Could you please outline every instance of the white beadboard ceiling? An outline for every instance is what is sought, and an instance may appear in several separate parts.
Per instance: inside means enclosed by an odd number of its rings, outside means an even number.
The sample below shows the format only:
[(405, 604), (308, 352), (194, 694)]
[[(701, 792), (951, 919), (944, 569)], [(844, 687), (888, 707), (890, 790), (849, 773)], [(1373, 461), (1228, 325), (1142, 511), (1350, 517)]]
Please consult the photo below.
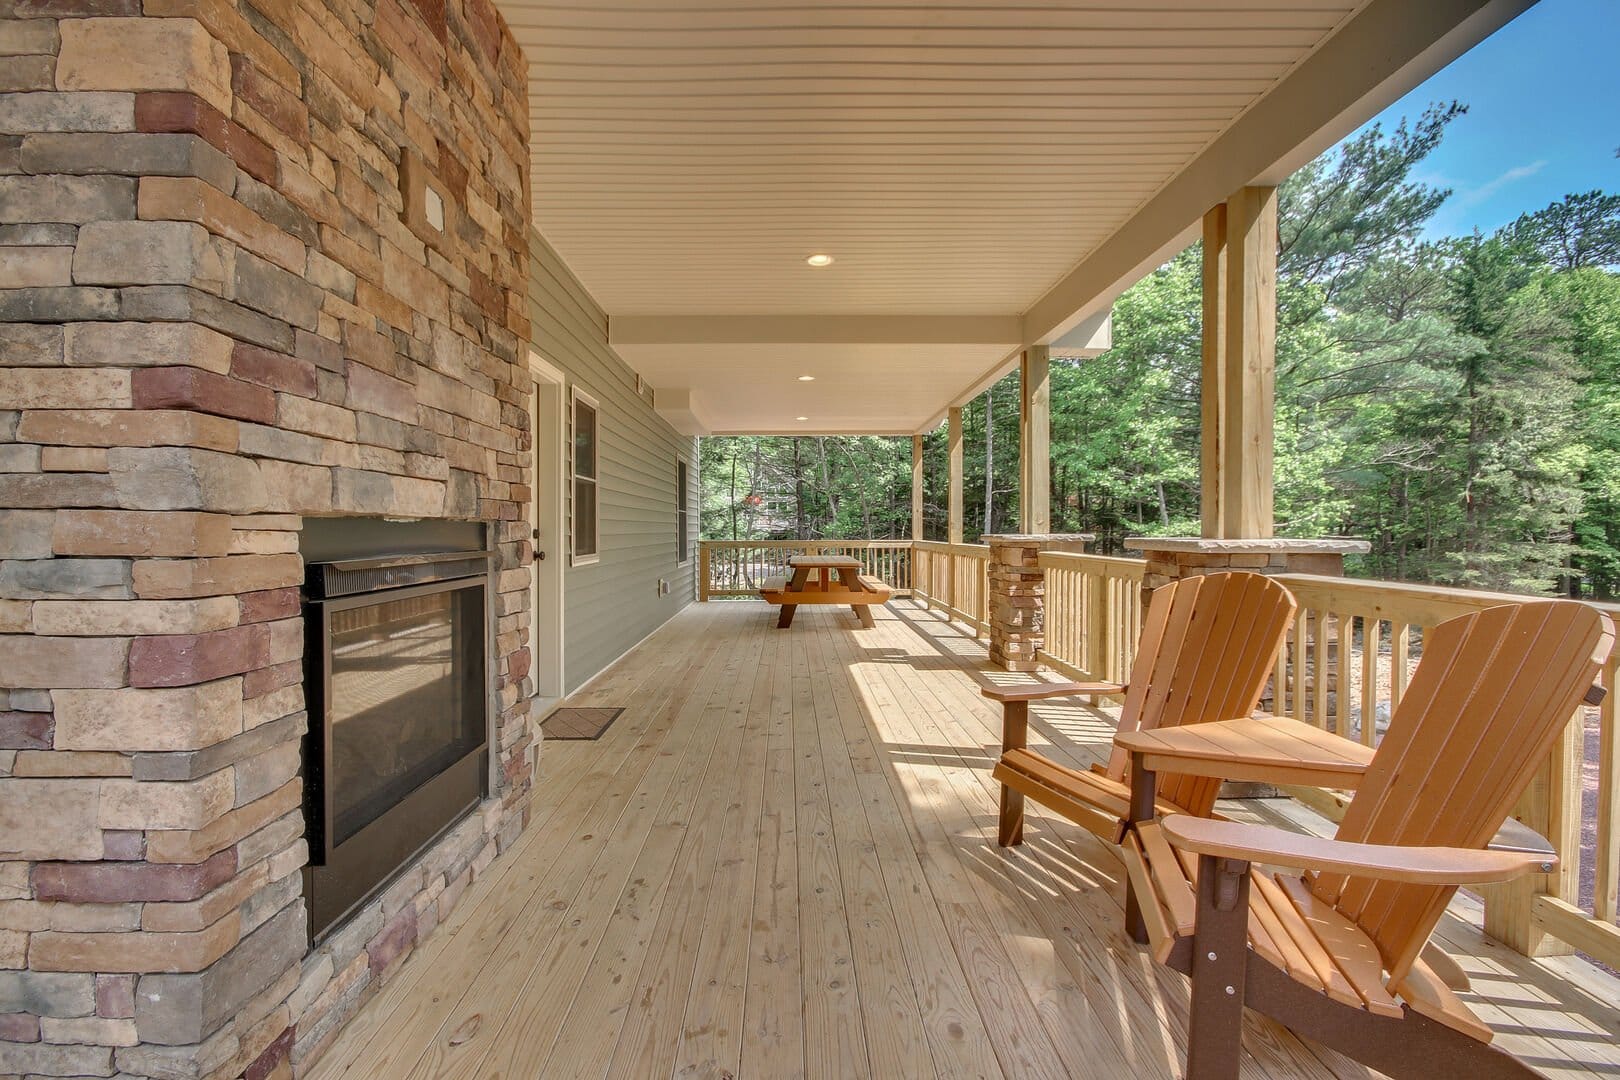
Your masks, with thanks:
[[(683, 390), (713, 431), (911, 431), (931, 421), (1030, 342), (1054, 340), (1083, 310), (1063, 311), (1030, 331), (1021, 321), (1183, 173), (1210, 154), (1239, 117), (1281, 86), (1364, 8), (1400, 9), (1388, 0), (1062, 0), (974, 3), (947, 0), (817, 3), (765, 0), (499, 0), (530, 65), (534, 223), (613, 320), (635, 319), (640, 332), (614, 347), (656, 387)], [(989, 316), (1028, 332), (948, 346), (899, 341), (873, 324), (915, 325), (915, 316)], [(810, 340), (768, 331), (741, 342), (733, 324), (801, 326), (809, 315), (824, 328)], [(1451, 26), (1496, 3), (1434, 0)], [(1280, 156), (1263, 146), (1234, 174), (1247, 183)], [(1367, 63), (1366, 82), (1347, 97), (1360, 100), (1390, 74)], [(662, 341), (647, 316), (682, 316)], [(808, 267), (810, 253), (833, 255), (830, 268)], [(1167, 227), (1176, 235), (1197, 219), (1197, 209)], [(1432, 48), (1418, 66), (1437, 68)]]

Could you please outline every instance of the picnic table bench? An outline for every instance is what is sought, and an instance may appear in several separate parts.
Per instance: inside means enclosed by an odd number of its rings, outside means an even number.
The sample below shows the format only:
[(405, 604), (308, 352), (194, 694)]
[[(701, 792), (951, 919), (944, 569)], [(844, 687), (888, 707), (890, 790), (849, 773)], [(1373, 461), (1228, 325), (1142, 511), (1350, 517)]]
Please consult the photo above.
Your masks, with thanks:
[(890, 587), (880, 579), (860, 573), (861, 564), (858, 559), (846, 556), (796, 555), (787, 560), (793, 574), (767, 579), (760, 588), (761, 599), (780, 606), (777, 628), (790, 628), (797, 606), (803, 604), (831, 604), (848, 605), (864, 628), (874, 628), (875, 622), (869, 610), (870, 605), (886, 603), (892, 595)]

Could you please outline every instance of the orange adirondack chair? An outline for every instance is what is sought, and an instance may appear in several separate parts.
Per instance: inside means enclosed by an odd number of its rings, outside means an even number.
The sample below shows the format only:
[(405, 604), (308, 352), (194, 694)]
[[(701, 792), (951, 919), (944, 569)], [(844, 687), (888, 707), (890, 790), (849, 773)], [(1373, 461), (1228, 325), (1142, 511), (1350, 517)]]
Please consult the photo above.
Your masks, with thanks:
[[(1128, 754), (1116, 748), (1107, 766), (1085, 773), (1060, 764), (1027, 747), (1028, 702), (1059, 697), (1125, 694), (1119, 728), (1120, 732), (1245, 717), (1255, 710), (1298, 606), (1286, 588), (1268, 577), (1246, 572), (1225, 572), (1184, 579), (1156, 590), (1148, 609), (1128, 684), (1060, 682), (1016, 687), (985, 687), (982, 694), (1003, 704), (1003, 751), (992, 775), (1002, 783), (999, 840), (1004, 847), (1021, 843), (1025, 797), (1031, 798), (1114, 843), (1119, 843), (1129, 820)], [(1203, 816), (1210, 814), (1222, 780), (1169, 774), (1159, 777), (1158, 798), (1162, 807)]]
[[(1239, 1069), (1241, 1014), (1246, 1004), (1298, 1032), (1395, 1077), (1469, 1076), (1473, 1080), (1538, 1075), (1515, 1058), (1489, 1045), (1493, 1033), (1422, 959), (1428, 938), (1459, 885), (1495, 883), (1554, 869), (1555, 855), (1485, 849), (1580, 704), (1602, 699), (1596, 678), (1614, 643), (1614, 627), (1597, 609), (1565, 600), (1501, 606), (1448, 621), (1426, 635), (1424, 655), (1332, 841), (1271, 828), (1181, 815), (1134, 823), (1124, 849), (1156, 956), (1192, 978), (1188, 1080), (1236, 1077)], [(1151, 759), (1196, 773), (1219, 775), (1228, 750), (1208, 745), (1155, 749)], [(1296, 872), (1271, 874), (1251, 867), (1255, 863), (1296, 868)], [(1141, 768), (1141, 803), (1152, 774)]]

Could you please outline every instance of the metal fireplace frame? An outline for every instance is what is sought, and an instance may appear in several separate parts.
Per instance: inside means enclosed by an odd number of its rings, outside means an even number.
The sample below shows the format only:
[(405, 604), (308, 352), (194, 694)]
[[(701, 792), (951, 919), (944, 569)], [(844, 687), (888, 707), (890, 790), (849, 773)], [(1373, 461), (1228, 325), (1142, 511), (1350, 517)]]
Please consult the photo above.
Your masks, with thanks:
[[(490, 730), (489, 674), (491, 669), (491, 551), (478, 550), (332, 560), (308, 563), (304, 590), (306, 698), (310, 722), (305, 739), (305, 809), (310, 858), (303, 871), (311, 943), (317, 942), (335, 929), (479, 805), (489, 792)], [(326, 780), (332, 770), (332, 617), (341, 612), (420, 596), (476, 589), (481, 615), (476, 631), (480, 646), (472, 673), (482, 705), (478, 745), (425, 781), (341, 843), (334, 842), (334, 795)]]

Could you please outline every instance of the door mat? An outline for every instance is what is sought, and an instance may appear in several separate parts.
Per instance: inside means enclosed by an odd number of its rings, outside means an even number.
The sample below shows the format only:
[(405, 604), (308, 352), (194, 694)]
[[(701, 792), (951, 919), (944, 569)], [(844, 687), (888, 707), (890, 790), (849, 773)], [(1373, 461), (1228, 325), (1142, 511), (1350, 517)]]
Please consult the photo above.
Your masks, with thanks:
[(541, 723), (541, 729), (545, 738), (567, 740), (593, 740), (599, 738), (626, 709), (622, 708), (583, 708), (570, 707), (557, 709)]

